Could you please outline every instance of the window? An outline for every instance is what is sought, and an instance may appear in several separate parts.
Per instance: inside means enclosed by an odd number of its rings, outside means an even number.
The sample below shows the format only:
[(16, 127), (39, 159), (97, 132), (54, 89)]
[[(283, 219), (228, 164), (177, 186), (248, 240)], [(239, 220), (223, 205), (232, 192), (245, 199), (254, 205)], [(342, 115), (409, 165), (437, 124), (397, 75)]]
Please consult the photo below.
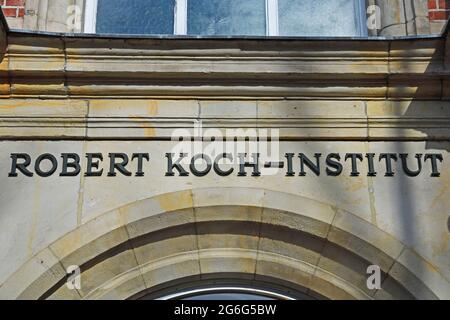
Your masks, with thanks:
[(96, 21), (97, 19), (96, 33), (116, 33), (121, 34), (125, 33), (132, 34), (173, 34), (174, 28), (174, 14), (175, 0), (98, 0)]
[(265, 0), (189, 0), (187, 13), (188, 27), (188, 34), (193, 35), (266, 35), (265, 10)]
[(367, 31), (365, 25), (365, 12), (364, 8), (365, 0), (323, 0), (317, 1), (303, 0), (153, 0), (86, 0), (85, 33), (108, 33), (127, 34), (180, 35), (255, 36), (365, 36)]
[(278, 0), (279, 6), (279, 33), (283, 36), (318, 36), (325, 35), (334, 36), (347, 35), (355, 36), (359, 34), (359, 22), (357, 18), (359, 10), (358, 1), (338, 0), (322, 0), (318, 1), (304, 0)]

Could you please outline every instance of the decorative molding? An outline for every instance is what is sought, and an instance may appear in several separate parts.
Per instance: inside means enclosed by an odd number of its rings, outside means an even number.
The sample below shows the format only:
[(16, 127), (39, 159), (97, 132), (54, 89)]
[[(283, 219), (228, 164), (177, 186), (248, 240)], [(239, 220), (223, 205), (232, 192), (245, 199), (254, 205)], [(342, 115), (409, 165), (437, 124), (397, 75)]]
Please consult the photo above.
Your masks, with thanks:
[[(124, 100), (114, 103), (106, 101), (89, 102), (77, 101), (72, 102), (56, 101), (15, 100), (9, 104), (0, 107), (0, 139), (17, 139), (23, 137), (37, 139), (160, 139), (171, 139), (175, 129), (183, 130), (196, 140), (214, 135), (218, 139), (217, 134), (218, 130), (225, 138), (244, 138), (248, 129), (265, 130), (277, 130), (280, 140), (355, 140), (359, 141), (384, 140), (438, 141), (450, 139), (450, 102), (421, 101), (417, 102), (377, 102), (363, 103), (355, 101), (232, 101), (223, 102), (186, 100), (182, 101), (168, 100), (164, 101)], [(200, 124), (202, 136), (195, 136)]]
[(0, 81), (0, 95), (4, 98), (59, 98), (134, 97), (151, 98), (168, 97), (191, 98), (242, 98), (343, 99), (428, 99), (439, 100), (449, 98), (442, 82), (450, 78), (450, 71), (444, 67), (445, 40), (440, 38), (430, 38), (411, 40), (305, 40), (209, 39), (137, 39), (80, 37), (16, 34), (10, 33), (7, 53), (0, 66), (0, 72), (4, 75)]
[[(446, 41), (441, 37), (393, 40), (320, 39), (260, 39), (127, 38), (33, 34), (10, 32), (8, 39), (8, 50), (0, 65), (0, 95), (4, 102), (0, 106), (0, 137), (7, 139), (33, 138), (66, 139), (170, 139), (172, 129), (193, 127), (189, 122), (202, 120), (205, 128), (279, 128), (281, 139), (412, 140), (448, 140), (450, 136), (450, 85), (450, 71), (445, 65)], [(157, 105), (155, 114), (143, 114), (140, 110), (148, 110), (149, 103)], [(122, 104), (118, 114), (117, 103)]]

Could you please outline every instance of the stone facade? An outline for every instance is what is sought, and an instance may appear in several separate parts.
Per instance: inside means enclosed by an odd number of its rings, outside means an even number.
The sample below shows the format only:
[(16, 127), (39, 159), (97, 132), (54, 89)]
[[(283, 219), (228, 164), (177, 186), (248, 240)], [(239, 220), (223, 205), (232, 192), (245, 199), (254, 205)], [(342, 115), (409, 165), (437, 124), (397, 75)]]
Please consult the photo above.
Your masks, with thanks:
[[(447, 30), (443, 35), (415, 39), (317, 40), (255, 39), (129, 38), (16, 32), (1, 24), (0, 45), (2, 49), (0, 97), (0, 299), (120, 299), (137, 298), (194, 283), (232, 279), (284, 290), (287, 294), (302, 293), (312, 298), (347, 299), (450, 299), (450, 253), (450, 107), (449, 62), (450, 43)], [(201, 121), (204, 130), (215, 129), (214, 134), (238, 140), (247, 138), (246, 129), (279, 130), (279, 157), (294, 153), (294, 176), (286, 175), (286, 168), (269, 175), (253, 176), (249, 167), (247, 177), (234, 174), (224, 177), (213, 172), (204, 176), (167, 176), (167, 156), (179, 142), (171, 139), (175, 129), (190, 130)], [(361, 160), (358, 174), (352, 175), (351, 163), (346, 161), (341, 175), (316, 174), (311, 170), (301, 177), (298, 154), (303, 152), (313, 159), (315, 154), (396, 154), (399, 158), (393, 164), (394, 175), (387, 174), (383, 162), (376, 162), (377, 175), (370, 175), (369, 163)], [(136, 162), (131, 162), (133, 175), (108, 175), (109, 154), (118, 152), (126, 154), (149, 153), (143, 177), (136, 174)], [(442, 155), (435, 173), (430, 161), (424, 161), (421, 172), (417, 176), (404, 174), (399, 155)], [(80, 154), (81, 173), (75, 176), (60, 176), (62, 154)], [(12, 156), (19, 153), (30, 155), (32, 178), (22, 173), (13, 176)], [(47, 177), (40, 176), (37, 169), (49, 170), (48, 163), (35, 165), (39, 155), (52, 154), (58, 159), (58, 170)], [(103, 154), (98, 170), (104, 169), (102, 176), (88, 176), (85, 154)], [(381, 289), (367, 288), (367, 267), (377, 265), (382, 275)], [(68, 267), (81, 267), (81, 288), (72, 291), (66, 284)], [(209, 142), (205, 130), (195, 139), (206, 147), (221, 141)], [(397, 32), (412, 20), (400, 27), (386, 28), (384, 32)], [(47, 20), (47, 26), (58, 27), (58, 20)]]

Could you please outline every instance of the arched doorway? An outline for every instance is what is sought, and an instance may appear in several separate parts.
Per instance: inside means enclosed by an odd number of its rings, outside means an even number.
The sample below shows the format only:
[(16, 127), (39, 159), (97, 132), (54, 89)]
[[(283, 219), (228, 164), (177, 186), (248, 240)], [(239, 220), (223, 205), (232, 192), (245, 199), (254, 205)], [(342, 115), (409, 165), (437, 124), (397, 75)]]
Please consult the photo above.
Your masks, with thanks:
[[(187, 190), (158, 196), (136, 202), (103, 214), (61, 238), (28, 262), (5, 283), (0, 290), (24, 299), (124, 299), (150, 297), (163, 297), (172, 294), (189, 291), (188, 283), (203, 284), (207, 281), (230, 280), (253, 285), (249, 288), (259, 289), (293, 298), (362, 299), (411, 298), (438, 298), (437, 293), (433, 291), (415, 275), (415, 270), (399, 259), (399, 252), (410, 250), (396, 239), (357, 216), (311, 199), (295, 195), (260, 189), (229, 188)], [(71, 265), (81, 266), (82, 290), (69, 290), (66, 285), (65, 268)], [(379, 265), (382, 272), (382, 289), (370, 291), (366, 285), (366, 268), (374, 264)], [(225, 285), (222, 281), (215, 286)]]

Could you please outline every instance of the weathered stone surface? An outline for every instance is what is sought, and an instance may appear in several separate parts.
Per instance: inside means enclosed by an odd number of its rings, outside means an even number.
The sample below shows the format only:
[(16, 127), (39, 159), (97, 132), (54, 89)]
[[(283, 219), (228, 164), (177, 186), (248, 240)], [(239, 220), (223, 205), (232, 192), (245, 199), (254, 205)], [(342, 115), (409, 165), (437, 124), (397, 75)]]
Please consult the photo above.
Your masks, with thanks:
[[(429, 161), (423, 164), (423, 175), (419, 178), (407, 177), (401, 173), (401, 167), (399, 163), (394, 167), (397, 173), (394, 177), (379, 178), (373, 179), (373, 204), (376, 215), (374, 222), (379, 228), (394, 236), (401, 242), (417, 251), (420, 255), (433, 262), (441, 271), (447, 279), (450, 275), (448, 265), (450, 251), (448, 250), (449, 240), (448, 225), (447, 227), (449, 200), (449, 172), (445, 164), (440, 178), (431, 177), (431, 167)], [(449, 146), (447, 142), (433, 144), (424, 142), (401, 142), (390, 144), (378, 142), (369, 144), (370, 152), (376, 152), (383, 150), (389, 152), (443, 153), (448, 155)], [(415, 170), (418, 164), (409, 158), (411, 170)]]
[(380, 9), (381, 29), (379, 33), (384, 36), (399, 36), (406, 35), (405, 20), (406, 20), (405, 13), (405, 2), (398, 0), (375, 0), (375, 3)]
[(77, 138), (86, 137), (86, 125), (85, 121), (88, 111), (88, 104), (86, 101), (74, 100), (55, 100), (51, 101), (31, 99), (29, 100), (6, 100), (1, 102), (0, 109), (0, 136), (5, 137), (15, 137), (20, 138), (25, 134), (36, 138), (56, 136)]
[(112, 211), (93, 221), (89, 224), (84, 224), (75, 230), (67, 234), (59, 241), (51, 245), (50, 248), (66, 267), (73, 265), (81, 265), (99, 255), (105, 251), (118, 245), (128, 240), (128, 234), (123, 226), (117, 211)]
[(2, 228), (0, 235), (0, 259), (6, 262), (1, 266), (0, 281), (1, 283), (25, 262), (50, 244), (72, 230), (77, 226), (78, 205), (80, 186), (80, 177), (64, 177), (54, 176), (47, 178), (29, 178), (22, 176), (15, 178), (7, 177), (11, 168), (10, 159), (10, 153), (28, 153), (35, 158), (39, 155), (46, 152), (58, 154), (62, 152), (82, 152), (82, 142), (73, 142), (68, 145), (60, 142), (51, 142), (45, 143), (45, 149), (40, 149), (44, 146), (27, 141), (15, 142), (2, 141), (0, 145), (0, 160), (2, 171), (0, 178), (0, 224)]
[(236, 273), (240, 273), (244, 275), (243, 277), (252, 279), (255, 271), (256, 265), (257, 252), (243, 249), (232, 249), (228, 248), (227, 249), (199, 250), (199, 260), (201, 272), (204, 277), (208, 278), (208, 274), (217, 273), (231, 274)]
[[(3, 299), (38, 299), (45, 291), (49, 289), (61, 279), (65, 276), (66, 272), (53, 253), (49, 250), (45, 249), (31, 259), (29, 264), (18, 269), (7, 281), (2, 283), (0, 297)], [(40, 278), (38, 282), (34, 280), (39, 277)], [(5, 259), (4, 261), (9, 261)]]
[[(2, 168), (8, 167), (10, 152), (29, 151), (34, 158), (43, 150), (52, 150), (58, 155), (62, 150), (73, 151), (73, 145), (78, 147), (78, 153), (120, 151), (128, 153), (149, 151), (152, 160), (145, 168), (145, 177), (108, 176), (72, 179), (74, 190), (66, 186), (66, 191), (75, 196), (70, 215), (72, 221), (65, 230), (58, 225), (58, 237), (48, 237), (49, 233), (39, 232), (41, 237), (32, 254), (48, 246), (62, 268), (95, 260), (109, 250), (111, 255), (83, 272), (86, 287), (79, 294), (88, 297), (110, 297), (136, 293), (139, 280), (128, 282), (119, 277), (131, 269), (141, 270), (146, 287), (162, 281), (155, 275), (160, 274), (167, 280), (166, 263), (172, 259), (196, 260), (198, 271), (192, 269), (186, 274), (210, 276), (218, 272), (251, 273), (258, 269), (257, 255), (275, 255), (281, 259), (294, 259), (315, 270), (316, 266), (333, 276), (324, 282), (325, 276), (307, 288), (343, 298), (347, 295), (360, 298), (405, 296), (394, 282), (377, 293), (365, 289), (367, 265), (376, 263), (396, 281), (408, 284), (412, 276), (417, 281), (405, 287), (414, 295), (428, 298), (445, 296), (447, 272), (446, 227), (446, 170), (441, 166), (441, 178), (430, 178), (430, 163), (423, 163), (423, 173), (416, 178), (405, 177), (399, 162), (394, 165), (395, 177), (383, 177), (384, 164), (376, 162), (377, 177), (366, 177), (367, 164), (360, 164), (360, 177), (350, 177), (350, 164), (346, 163), (341, 177), (316, 176), (310, 171), (306, 177), (286, 177), (283, 169), (273, 176), (238, 177), (236, 173), (226, 178), (217, 176), (213, 171), (206, 177), (166, 177), (167, 164), (164, 156), (173, 146), (175, 142), (86, 142), (83, 150), (81, 142), (32, 142), (33, 149), (26, 143), (2, 142)], [(368, 143), (346, 142), (280, 142), (280, 154), (303, 151), (309, 154), (335, 152), (363, 152), (443, 153), (445, 166), (448, 160), (447, 143), (436, 143), (432, 147), (423, 142), (372, 142)], [(50, 183), (55, 178), (2, 178), (7, 193), (13, 183), (40, 183), (39, 203), (54, 203), (55, 187), (61, 188), (61, 183)], [(33, 296), (46, 280), (39, 274), (37, 279), (16, 290), (25, 297)], [(6, 258), (8, 248), (27, 243), (28, 233), (16, 233), (15, 237), (7, 236), (2, 242)], [(28, 255), (20, 256), (13, 252), (17, 260), (1, 267), (5, 280), (28, 259)], [(420, 254), (416, 263), (404, 262), (401, 253), (405, 244)], [(422, 257), (431, 262), (438, 275), (434, 278), (414, 267), (428, 263)], [(407, 212), (410, 231), (405, 232), (403, 225), (398, 222), (399, 212)], [(53, 221), (55, 211), (51, 207), (42, 217), (43, 221)], [(27, 206), (18, 193), (13, 204)], [(430, 229), (414, 237), (416, 226)], [(104, 284), (116, 278), (112, 289), (102, 289)], [(429, 293), (420, 292), (424, 282), (431, 287)], [(8, 215), (5, 210), (2, 219), (17, 219), (18, 215)], [(53, 298), (64, 297), (67, 293), (55, 291)], [(405, 178), (411, 191), (399, 186)], [(287, 228), (280, 234), (273, 233), (276, 228)], [(100, 167), (106, 170), (109, 162), (107, 158)], [(414, 210), (395, 206), (411, 205)], [(288, 229), (300, 234), (289, 236)], [(381, 109), (374, 109), (375, 116)], [(77, 197), (81, 189), (82, 198)]]
[(324, 272), (317, 272), (317, 276), (311, 278), (309, 286), (310, 290), (314, 291), (325, 297), (329, 297), (334, 300), (350, 300), (359, 299), (364, 300), (369, 298), (351, 287), (345, 286), (345, 283), (338, 278), (333, 277), (331, 274)]
[(256, 268), (255, 278), (258, 279), (262, 276), (268, 276), (285, 280), (285, 281), (292, 282), (300, 286), (305, 288), (305, 292), (310, 286), (311, 277), (315, 270), (314, 266), (294, 259), (286, 258), (280, 255), (265, 253), (259, 253)]
[[(250, 281), (271, 279), (277, 286), (289, 282), (311, 297), (339, 299), (448, 299), (450, 271), (449, 266), (449, 137), (448, 40), (441, 36), (419, 39), (337, 40), (173, 39), (153, 38), (131, 39), (21, 34), (9, 33), (0, 67), (0, 170), (0, 298), (124, 299), (169, 283), (237, 277)], [(168, 174), (167, 152), (177, 157), (182, 150), (176, 137), (194, 134), (199, 143), (189, 153), (205, 153), (221, 144), (220, 138), (211, 144), (207, 138), (213, 136), (242, 139), (259, 130), (277, 130), (279, 134), (273, 151), (274, 161), (285, 161), (287, 153), (293, 153), (293, 176), (286, 175), (286, 166), (279, 170), (264, 170), (262, 176), (251, 176), (252, 168), (246, 168), (247, 176), (239, 176), (240, 167), (235, 155), (230, 176), (221, 176), (212, 170), (205, 176)], [(50, 153), (56, 156), (60, 169), (61, 153), (78, 153), (82, 159), (78, 177), (60, 177), (58, 171), (50, 177), (8, 177), (12, 153), (29, 153), (33, 162), (39, 154)], [(403, 35), (426, 29), (424, 0), (384, 1), (382, 35)], [(430, 161), (423, 163), (421, 175), (408, 177), (399, 160), (393, 162), (394, 176), (386, 176), (385, 163), (377, 158), (383, 153), (408, 153), (410, 170), (415, 170), (414, 155), (441, 154), (440, 177), (432, 177)], [(111, 168), (109, 153), (148, 153), (150, 160), (143, 163), (144, 175), (139, 177), (135, 160), (126, 164), (132, 176), (108, 174)], [(57, 14), (74, 1), (61, 1), (30, 23), (55, 30), (63, 28), (65, 16)], [(358, 161), (358, 172), (351, 175), (352, 165), (344, 156), (352, 154), (375, 153), (374, 175), (368, 175), (368, 161)], [(102, 153), (101, 177), (87, 177), (85, 153)], [(314, 161), (313, 154), (320, 154), (320, 176), (306, 167), (306, 175), (301, 177), (298, 153), (304, 153)], [(66, 269), (73, 265), (81, 266), (81, 290), (69, 290), (64, 283)], [(381, 290), (370, 290), (366, 285), (368, 265), (378, 264), (383, 272)], [(327, 175), (325, 157), (331, 153), (339, 153), (344, 171), (338, 176)], [(190, 160), (181, 163), (190, 172)]]
[(187, 253), (183, 255), (174, 256), (162, 261), (156, 261), (141, 267), (141, 270), (147, 289), (161, 284), (165, 282), (192, 276), (198, 276), (201, 274), (198, 260), (198, 252), (193, 253)]
[(122, 283), (110, 283), (105, 287), (99, 289), (95, 291), (93, 295), (87, 297), (88, 299), (107, 300), (124, 300), (129, 298), (145, 290), (146, 288), (144, 280), (139, 269), (133, 272), (124, 279)]
[(61, 287), (47, 299), (52, 300), (79, 300), (82, 298), (81, 297), (78, 291), (69, 289), (66, 285), (65, 285)]
[(337, 211), (333, 224), (327, 236), (328, 240), (352, 251), (381, 268), (385, 272), (389, 271), (394, 262), (399, 256), (405, 246), (389, 234), (384, 232), (373, 225), (351, 214)]
[(81, 288), (79, 292), (83, 297), (107, 281), (113, 279), (130, 270), (139, 267), (132, 249), (127, 247), (127, 249), (116, 253), (109, 258), (100, 262), (92, 268), (88, 269), (83, 272)]
[[(273, 209), (265, 208), (264, 207), (261, 222), (270, 225), (279, 225), (284, 226), (292, 230), (299, 230), (325, 239), (330, 229), (330, 220), (331, 222), (335, 214), (328, 208), (319, 206), (319, 208), (314, 208), (319, 212), (323, 209), (324, 221), (318, 220), (318, 216), (312, 215), (310, 217), (306, 214), (301, 216), (291, 212)], [(302, 208), (306, 202), (308, 201), (302, 201)], [(305, 212), (309, 212), (309, 210), (305, 210)]]
[(144, 243), (145, 239), (138, 241), (132, 241), (132, 245), (139, 265), (143, 265), (166, 257), (180, 253), (191, 252), (197, 250), (197, 242), (195, 234), (194, 225), (187, 227), (191, 230), (185, 230), (186, 235), (182, 235), (169, 233), (166, 237), (172, 235), (172, 238), (158, 239), (156, 234), (154, 238), (148, 239), (153, 241), (148, 244)]
[(195, 219), (196, 222), (214, 221), (225, 221), (229, 220), (238, 221), (257, 222), (261, 222), (262, 208), (258, 207), (247, 206), (213, 205), (214, 206), (201, 207), (197, 207), (194, 209)]
[[(423, 260), (417, 253), (409, 249), (403, 251), (398, 260), (398, 264), (394, 265), (390, 273), (391, 277), (398, 277), (405, 281), (405, 287), (409, 289), (413, 293), (423, 299), (430, 299), (436, 296), (440, 299), (448, 300), (450, 296), (448, 289), (450, 284), (444, 280), (440, 271), (428, 262)], [(413, 274), (408, 278), (409, 273), (401, 271), (402, 268), (406, 268)], [(426, 288), (423, 288), (421, 283), (426, 284)]]

